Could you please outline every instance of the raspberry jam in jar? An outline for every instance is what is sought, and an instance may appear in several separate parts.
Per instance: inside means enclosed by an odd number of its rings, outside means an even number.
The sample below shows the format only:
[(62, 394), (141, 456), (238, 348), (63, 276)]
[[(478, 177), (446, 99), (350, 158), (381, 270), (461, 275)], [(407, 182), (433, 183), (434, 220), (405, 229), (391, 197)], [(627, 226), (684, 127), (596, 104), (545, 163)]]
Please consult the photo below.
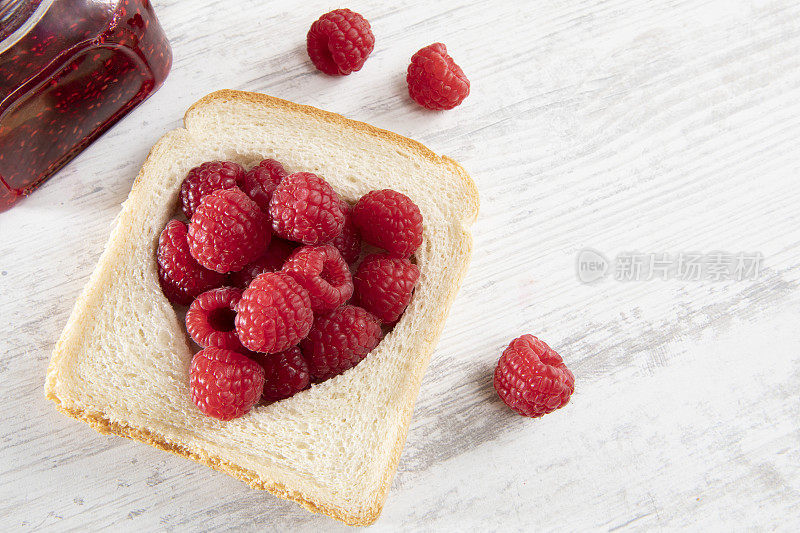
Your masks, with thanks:
[(161, 86), (171, 67), (171, 49), (148, 0), (0, 0), (0, 211), (4, 211), (35, 189), (117, 121)]

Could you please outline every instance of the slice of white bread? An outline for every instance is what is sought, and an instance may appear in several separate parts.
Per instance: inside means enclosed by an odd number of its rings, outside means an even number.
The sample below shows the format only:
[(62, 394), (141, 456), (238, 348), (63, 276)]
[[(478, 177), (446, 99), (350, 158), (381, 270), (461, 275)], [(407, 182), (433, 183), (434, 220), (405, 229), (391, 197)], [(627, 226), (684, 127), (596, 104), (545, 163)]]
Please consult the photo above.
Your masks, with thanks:
[[(352, 525), (366, 525), (378, 519), (404, 444), (420, 382), (470, 259), (472, 240), (468, 229), (479, 211), (476, 186), (461, 166), (446, 157), (440, 157), (415, 141), (341, 116), (260, 94), (225, 90), (205, 96), (186, 112), (183, 128), (169, 132), (152, 148), (120, 213), (105, 250), (78, 301), (55, 348), (46, 378), (45, 393), (64, 413), (90, 424), (100, 432), (117, 434), (145, 442), (221, 470), (250, 484)], [(410, 196), (424, 215), (424, 241), (415, 255), (421, 274), (412, 302), (398, 324), (357, 367), (286, 400), (257, 407), (243, 417), (225, 423), (202, 414), (191, 402), (189, 388), (190, 346), (182, 323), (158, 286), (155, 257), (158, 235), (177, 209), (179, 185), (189, 169), (207, 160), (234, 160), (248, 168), (267, 156), (281, 161), (289, 172), (308, 171), (322, 175), (344, 198), (352, 202), (372, 189), (391, 188)]]

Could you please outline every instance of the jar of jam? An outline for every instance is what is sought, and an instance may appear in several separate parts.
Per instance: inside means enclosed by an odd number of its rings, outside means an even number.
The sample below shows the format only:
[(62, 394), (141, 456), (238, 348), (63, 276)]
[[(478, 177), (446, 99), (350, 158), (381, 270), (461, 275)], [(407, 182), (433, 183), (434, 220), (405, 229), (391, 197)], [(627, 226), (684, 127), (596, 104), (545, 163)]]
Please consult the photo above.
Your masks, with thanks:
[(105, 131), (162, 85), (171, 67), (171, 49), (148, 0), (0, 0), (0, 211), (4, 211), (35, 189)]

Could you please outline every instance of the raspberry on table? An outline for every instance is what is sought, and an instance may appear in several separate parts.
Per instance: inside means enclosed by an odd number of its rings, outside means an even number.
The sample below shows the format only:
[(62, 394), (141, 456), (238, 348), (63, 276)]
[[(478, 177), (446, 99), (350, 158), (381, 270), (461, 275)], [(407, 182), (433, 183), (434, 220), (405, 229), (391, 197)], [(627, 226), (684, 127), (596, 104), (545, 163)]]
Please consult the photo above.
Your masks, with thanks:
[(392, 255), (400, 257), (407, 257), (417, 250), (421, 244), (423, 235), (422, 216), (418, 207), (408, 196), (390, 189), (371, 191), (360, 198), (353, 209), (353, 222), (360, 232), (364, 241), (375, 246), (382, 248)]
[(221, 287), (201, 293), (191, 304), (185, 316), (185, 322), (188, 334), (200, 347), (217, 347), (242, 352), (243, 347), (236, 333), (234, 320), (236, 307), (242, 295), (242, 291), (236, 288), (228, 287)]
[(574, 376), (557, 353), (544, 342), (532, 335), (526, 334), (512, 341), (501, 356), (494, 373), (493, 384), (499, 396), (506, 405), (521, 415), (529, 417), (540, 417), (562, 407), (567, 404), (571, 395), (574, 391)]
[(207, 269), (200, 265), (191, 255), (187, 238), (187, 227), (185, 223), (178, 220), (171, 220), (160, 234), (157, 252), (158, 277), (163, 292), (170, 302), (177, 305), (189, 305), (196, 296), (209, 289), (222, 285), (225, 280), (225, 275)]
[(244, 169), (236, 163), (228, 161), (209, 161), (189, 170), (181, 185), (179, 194), (183, 213), (190, 219), (204, 196), (218, 189), (229, 189), (243, 184), (245, 175)]
[(325, 180), (311, 173), (305, 172), (298, 172), (283, 179), (274, 192), (270, 201), (269, 212), (272, 218), (272, 228), (279, 237), (309, 245), (316, 245), (328, 242), (341, 233), (344, 223), (344, 216), (338, 195)]
[(375, 40), (369, 23), (363, 16), (348, 9), (337, 9), (323, 15), (313, 23), (307, 35), (307, 49), (309, 57), (316, 68), (328, 75), (347, 75), (362, 68), (367, 58), (374, 48)]
[(351, 265), (359, 259), (362, 247), (360, 233), (354, 224), (351, 206), (343, 200), (340, 200), (340, 205), (344, 214), (345, 219), (341, 233), (331, 241), (331, 244), (338, 249), (345, 262)]
[(410, 302), (415, 286), (420, 275), (419, 268), (407, 259), (388, 256), (384, 254), (373, 254), (366, 257), (359, 266), (354, 277), (354, 285), (358, 303), (385, 323), (389, 324), (398, 320)]
[(205, 196), (192, 217), (188, 230), (188, 241), (192, 256), (203, 266), (215, 271), (224, 273), (241, 270), (244, 266), (257, 258), (267, 250), (271, 238), (268, 216), (258, 207), (256, 203), (237, 188), (215, 191)]
[(407, 72), (407, 82), (410, 95), (412, 99), (425, 108), (433, 110), (447, 110), (456, 107), (470, 94), (470, 83), (462, 70), (447, 52), (445, 45), (437, 42), (421, 49), (412, 56)]
[(330, 313), (318, 316), (307, 337), (301, 341), (300, 348), (309, 365), (312, 379), (316, 382), (324, 381), (357, 365), (371, 351), (377, 346), (380, 341), (382, 332), (379, 320), (363, 308), (349, 305), (345, 305)]
[(195, 404), (204, 414), (226, 421), (245, 415), (261, 397), (264, 384), (264, 370), (258, 363), (235, 351), (212, 347), (208, 347), (195, 354), (192, 360), (190, 370), (190, 386), (192, 399)]
[(285, 261), (297, 247), (297, 243), (290, 242), (273, 236), (266, 252), (260, 257), (245, 266), (242, 270), (235, 272), (230, 275), (230, 283), (234, 286), (245, 290), (255, 277), (264, 272), (274, 272), (281, 269)]
[(282, 271), (294, 278), (309, 294), (312, 309), (316, 312), (330, 311), (344, 304), (352, 295), (354, 288), (351, 274), (348, 266), (337, 249), (331, 245), (305, 246), (296, 249), (283, 265)]
[(257, 276), (243, 293), (236, 310), (237, 314), (235, 320), (236, 330), (240, 340), (245, 347), (255, 352), (274, 353), (283, 351), (295, 345), (308, 334), (313, 322), (313, 313), (308, 293), (290, 275), (280, 272), (267, 272)]
[(281, 163), (273, 159), (264, 159), (260, 163), (249, 170), (244, 176), (241, 187), (246, 194), (257, 203), (260, 208), (266, 213), (268, 212), (269, 202), (273, 192), (282, 179), (288, 175)]
[(266, 401), (278, 401), (292, 396), (308, 387), (310, 383), (310, 373), (308, 364), (298, 347), (293, 347), (275, 354), (256, 354), (253, 359), (264, 367), (265, 381), (262, 396)]

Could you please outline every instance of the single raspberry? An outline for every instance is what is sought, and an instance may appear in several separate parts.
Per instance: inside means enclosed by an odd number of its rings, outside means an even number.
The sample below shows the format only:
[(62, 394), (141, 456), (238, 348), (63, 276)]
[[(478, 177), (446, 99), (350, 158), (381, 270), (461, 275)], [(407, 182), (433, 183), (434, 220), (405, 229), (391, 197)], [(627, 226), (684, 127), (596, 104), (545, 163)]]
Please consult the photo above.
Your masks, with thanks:
[(312, 379), (316, 382), (326, 380), (355, 366), (371, 351), (379, 344), (382, 333), (379, 320), (363, 308), (349, 305), (345, 305), (328, 314), (324, 314), (317, 317), (311, 330), (306, 338), (301, 341), (300, 348), (309, 364)]
[(189, 305), (195, 297), (207, 290), (222, 285), (225, 279), (224, 275), (207, 269), (200, 265), (191, 255), (187, 238), (187, 227), (185, 223), (177, 220), (171, 220), (160, 234), (157, 252), (157, 260), (159, 281), (164, 294), (174, 305)]
[(258, 363), (235, 351), (212, 347), (208, 347), (195, 354), (192, 360), (190, 370), (190, 386), (192, 399), (196, 406), (205, 414), (221, 420), (228, 420), (242, 416), (260, 399), (264, 385), (264, 370)]
[(281, 269), (285, 261), (297, 247), (297, 243), (293, 243), (273, 236), (270, 242), (268, 249), (262, 256), (245, 266), (242, 270), (235, 272), (230, 275), (230, 282), (234, 286), (244, 289), (250, 284), (255, 277), (264, 272), (274, 272)]
[(307, 49), (309, 57), (316, 68), (328, 75), (347, 75), (362, 68), (367, 58), (374, 48), (375, 40), (369, 22), (359, 14), (347, 9), (337, 9), (323, 15), (313, 23), (307, 35)]
[(293, 277), (303, 288), (307, 290), (310, 298), (312, 309), (316, 312), (330, 311), (343, 304), (352, 296), (353, 290), (352, 276), (348, 266), (337, 249), (331, 245), (306, 246), (296, 249), (283, 266), (282, 271)]
[(310, 383), (310, 373), (308, 364), (297, 347), (292, 347), (285, 351), (275, 354), (257, 354), (255, 360), (264, 367), (265, 381), (262, 397), (268, 401), (276, 401), (290, 397), (308, 387)]
[(229, 189), (241, 185), (245, 176), (244, 169), (236, 163), (227, 161), (210, 161), (193, 168), (188, 172), (181, 185), (179, 194), (183, 212), (189, 220), (204, 196), (218, 189)]
[(204, 292), (193, 301), (188, 310), (185, 317), (185, 322), (188, 334), (199, 346), (223, 348), (242, 352), (243, 348), (235, 330), (235, 309), (241, 297), (242, 291), (236, 288), (228, 287), (221, 287)]
[(419, 268), (407, 259), (391, 257), (383, 254), (373, 254), (367, 256), (359, 266), (354, 278), (354, 284), (359, 304), (376, 316), (385, 323), (391, 323), (397, 321), (409, 304), (415, 286), (420, 274)]
[(498, 395), (507, 406), (521, 415), (531, 417), (540, 417), (566, 405), (574, 389), (574, 376), (557, 353), (544, 342), (532, 335), (526, 334), (512, 341), (501, 356), (494, 373), (493, 383)]
[(258, 208), (257, 204), (239, 189), (216, 190), (205, 196), (192, 217), (188, 230), (188, 240), (191, 253), (200, 264), (212, 270), (223, 273), (240, 270), (267, 250), (271, 238), (268, 216)]
[(277, 161), (273, 159), (264, 159), (257, 165), (249, 170), (244, 176), (241, 188), (249, 197), (255, 201), (262, 210), (266, 213), (268, 212), (269, 202), (273, 192), (282, 179), (288, 175), (281, 164)]
[(308, 293), (290, 275), (280, 272), (272, 273), (268, 272), (258, 275), (244, 292), (238, 304), (235, 322), (237, 334), (245, 347), (253, 351), (267, 353), (275, 353), (283, 351), (295, 345), (307, 334), (313, 323), (313, 313)]
[(406, 195), (390, 189), (371, 191), (359, 199), (353, 210), (353, 222), (360, 232), (364, 241), (384, 249), (392, 255), (403, 257), (407, 257), (417, 250), (421, 243), (423, 229), (422, 224), (423, 218), (417, 205)]
[(353, 222), (352, 209), (348, 203), (343, 200), (339, 201), (345, 217), (343, 228), (341, 233), (331, 241), (331, 244), (338, 249), (344, 260), (351, 265), (359, 259), (361, 252), (361, 238), (360, 233)]
[(272, 226), (275, 233), (281, 237), (308, 245), (314, 245), (326, 243), (341, 233), (344, 222), (344, 214), (337, 194), (325, 180), (311, 173), (298, 172), (283, 179), (271, 198), (269, 211), (272, 218)]
[(421, 49), (412, 56), (407, 72), (407, 83), (411, 98), (423, 107), (433, 110), (445, 110), (454, 108), (458, 105), (470, 94), (470, 83), (460, 67), (453, 60), (448, 54), (445, 45), (441, 43), (435, 43)]

